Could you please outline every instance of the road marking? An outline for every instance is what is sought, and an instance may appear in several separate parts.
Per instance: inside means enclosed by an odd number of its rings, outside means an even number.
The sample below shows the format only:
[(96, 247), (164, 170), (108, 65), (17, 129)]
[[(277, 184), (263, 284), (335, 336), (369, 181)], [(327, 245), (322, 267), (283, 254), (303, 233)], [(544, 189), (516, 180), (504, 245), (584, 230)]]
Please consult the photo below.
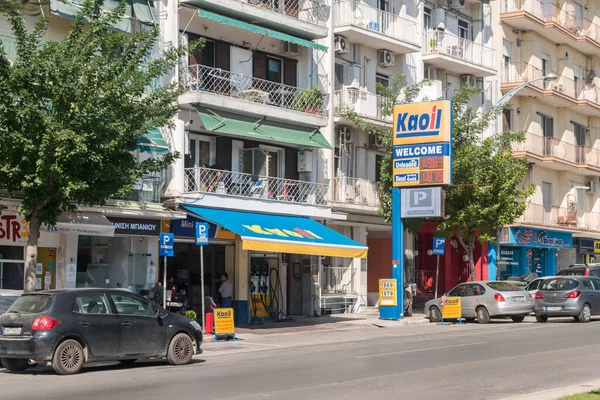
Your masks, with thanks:
[(357, 359), (362, 359), (378, 357), (396, 355), (410, 353), (427, 351), (461, 347), (471, 346), (481, 344), (485, 344), (488, 342), (476, 342), (472, 343), (452, 345), (425, 348), (421, 349), (415, 349), (403, 351), (387, 353), (360, 356), (354, 357)]

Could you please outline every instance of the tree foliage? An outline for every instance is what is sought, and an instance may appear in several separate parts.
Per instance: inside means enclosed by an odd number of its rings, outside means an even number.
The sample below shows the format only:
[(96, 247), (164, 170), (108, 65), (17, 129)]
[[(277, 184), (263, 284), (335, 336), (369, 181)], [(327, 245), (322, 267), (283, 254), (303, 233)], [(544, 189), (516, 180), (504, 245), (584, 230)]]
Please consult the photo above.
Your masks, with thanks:
[(23, 197), (19, 212), (31, 223), (26, 262), (26, 290), (33, 290), (35, 264), (37, 257), (37, 235), (42, 223), (53, 225), (62, 212), (75, 210), (78, 204), (104, 204), (109, 198), (126, 194), (142, 175), (162, 170), (180, 154), (170, 154), (140, 162), (132, 153), (139, 139), (151, 128), (167, 126), (178, 110), (177, 100), (180, 90), (175, 83), (148, 91), (151, 84), (172, 70), (186, 49), (167, 48), (162, 56), (151, 57), (159, 36), (158, 27), (151, 27), (130, 35), (117, 31), (112, 27), (125, 13), (125, 2), (112, 13), (102, 12), (102, 0), (88, 0), (71, 24), (70, 30), (62, 42), (41, 40), (49, 24), (49, 18), (41, 18), (30, 33), (26, 30), (22, 14), (11, 9), (5, 14), (16, 39), (17, 58), (11, 63), (0, 48), (0, 129), (0, 189)]
[[(513, 158), (512, 145), (524, 140), (524, 134), (511, 132), (501, 133), (483, 138), (483, 133), (502, 110), (494, 109), (486, 113), (478, 113), (469, 107), (469, 102), (473, 96), (480, 93), (479, 89), (464, 87), (453, 96), (453, 136), (452, 140), (453, 154), (453, 185), (446, 190), (445, 218), (431, 220), (439, 223), (436, 234), (449, 238), (456, 237), (468, 256), (471, 275), (475, 279), (475, 271), (473, 255), (476, 240), (483, 242), (497, 239), (496, 234), (497, 229), (515, 222), (525, 212), (527, 205), (526, 200), (535, 192), (535, 185), (524, 186), (524, 182), (528, 168), (526, 159)], [(345, 118), (350, 120), (361, 130), (380, 137), (386, 146), (386, 153), (381, 162), (380, 201), (379, 213), (389, 223), (392, 219), (391, 201), (392, 183), (392, 134), (390, 129), (379, 126), (365, 120), (353, 111), (344, 110), (342, 113)], [(396, 77), (389, 88), (382, 91), (382, 115), (392, 115), (392, 105), (413, 102), (426, 82), (408, 86), (405, 77)], [(415, 232), (424, 220), (416, 219), (404, 219), (405, 227), (408, 231)]]

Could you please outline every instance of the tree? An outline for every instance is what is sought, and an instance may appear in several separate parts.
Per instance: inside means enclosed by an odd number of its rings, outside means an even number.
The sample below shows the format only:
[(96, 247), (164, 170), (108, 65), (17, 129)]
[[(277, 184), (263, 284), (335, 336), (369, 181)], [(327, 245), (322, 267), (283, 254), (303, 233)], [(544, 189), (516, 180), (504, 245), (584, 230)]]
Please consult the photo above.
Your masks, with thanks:
[[(497, 228), (514, 223), (525, 211), (527, 207), (526, 200), (535, 192), (535, 185), (524, 186), (524, 182), (528, 168), (527, 160), (513, 158), (512, 145), (524, 141), (524, 133), (505, 132), (483, 138), (483, 133), (502, 110), (495, 109), (480, 115), (469, 107), (469, 101), (474, 95), (481, 93), (479, 89), (464, 87), (453, 96), (453, 185), (447, 189), (445, 207), (446, 219), (430, 219), (439, 223), (436, 234), (449, 238), (456, 237), (468, 257), (471, 278), (476, 278), (473, 254), (476, 239), (482, 242), (497, 240), (496, 234)], [(381, 137), (386, 146), (386, 155), (381, 162), (380, 203), (379, 213), (389, 222), (391, 221), (392, 158), (391, 145), (392, 141), (391, 130), (378, 127), (365, 121), (354, 113), (350, 112), (345, 114), (362, 130)], [(391, 115), (392, 110), (390, 104), (407, 103), (414, 100), (418, 92), (426, 82), (410, 86), (406, 85), (406, 80), (399, 79), (397, 87), (383, 93), (386, 96), (382, 102), (384, 115)], [(418, 219), (405, 219), (405, 229), (415, 233), (423, 221)]]
[(64, 41), (41, 41), (50, 19), (40, 19), (31, 33), (26, 30), (22, 14), (12, 9), (4, 10), (16, 40), (17, 57), (11, 64), (0, 47), (0, 128), (0, 188), (11, 193), (18, 193), (22, 200), (19, 211), (29, 223), (25, 270), (25, 291), (34, 290), (38, 237), (42, 224), (54, 225), (61, 212), (76, 210), (78, 204), (102, 205), (110, 198), (125, 195), (142, 175), (163, 170), (180, 155), (176, 153), (139, 162), (133, 154), (138, 140), (150, 129), (168, 125), (178, 110), (177, 101), (180, 90), (175, 83), (148, 91), (152, 83), (172, 70), (186, 49), (168, 48), (163, 55), (152, 58), (152, 50), (159, 37), (158, 27), (151, 27), (130, 35), (116, 31), (113, 26), (125, 13), (124, 1), (113, 13), (102, 12), (102, 0), (88, 0), (72, 23)]

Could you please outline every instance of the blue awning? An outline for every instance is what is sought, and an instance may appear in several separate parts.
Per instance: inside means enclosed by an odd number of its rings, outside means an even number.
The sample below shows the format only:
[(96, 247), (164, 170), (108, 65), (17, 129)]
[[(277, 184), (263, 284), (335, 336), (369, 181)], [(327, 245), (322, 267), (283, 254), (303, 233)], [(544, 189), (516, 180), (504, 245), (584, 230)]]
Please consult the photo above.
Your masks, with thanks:
[(239, 235), (242, 241), (242, 249), (247, 250), (302, 254), (352, 258), (367, 258), (368, 248), (325, 226), (309, 218), (254, 213), (239, 211), (215, 209), (184, 205), (183, 208), (203, 219), (225, 228)]

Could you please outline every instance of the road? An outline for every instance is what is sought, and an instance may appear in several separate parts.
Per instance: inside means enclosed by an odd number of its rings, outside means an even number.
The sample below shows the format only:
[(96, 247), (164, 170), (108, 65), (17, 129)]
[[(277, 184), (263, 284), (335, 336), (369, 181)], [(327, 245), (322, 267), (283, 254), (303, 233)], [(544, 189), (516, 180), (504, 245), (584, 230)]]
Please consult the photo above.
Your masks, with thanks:
[[(77, 376), (56, 376), (48, 367), (36, 367), (18, 375), (0, 370), (0, 398), (37, 399), (169, 399), (276, 399), (294, 400), (315, 399), (431, 399), (442, 395), (444, 400), (499, 399), (526, 393), (596, 380), (600, 369), (600, 320), (583, 325), (567, 320), (552, 320), (545, 324), (526, 322), (519, 324), (501, 321), (487, 325), (470, 324), (461, 326), (419, 325), (393, 329), (369, 327), (341, 332), (311, 333), (302, 345), (287, 347), (284, 336), (270, 338), (256, 344), (239, 342), (215, 343), (191, 365), (175, 367), (158, 360), (139, 363), (130, 368), (115, 364), (88, 366)], [(341, 343), (326, 343), (337, 338)], [(307, 346), (311, 339), (315, 344)]]

